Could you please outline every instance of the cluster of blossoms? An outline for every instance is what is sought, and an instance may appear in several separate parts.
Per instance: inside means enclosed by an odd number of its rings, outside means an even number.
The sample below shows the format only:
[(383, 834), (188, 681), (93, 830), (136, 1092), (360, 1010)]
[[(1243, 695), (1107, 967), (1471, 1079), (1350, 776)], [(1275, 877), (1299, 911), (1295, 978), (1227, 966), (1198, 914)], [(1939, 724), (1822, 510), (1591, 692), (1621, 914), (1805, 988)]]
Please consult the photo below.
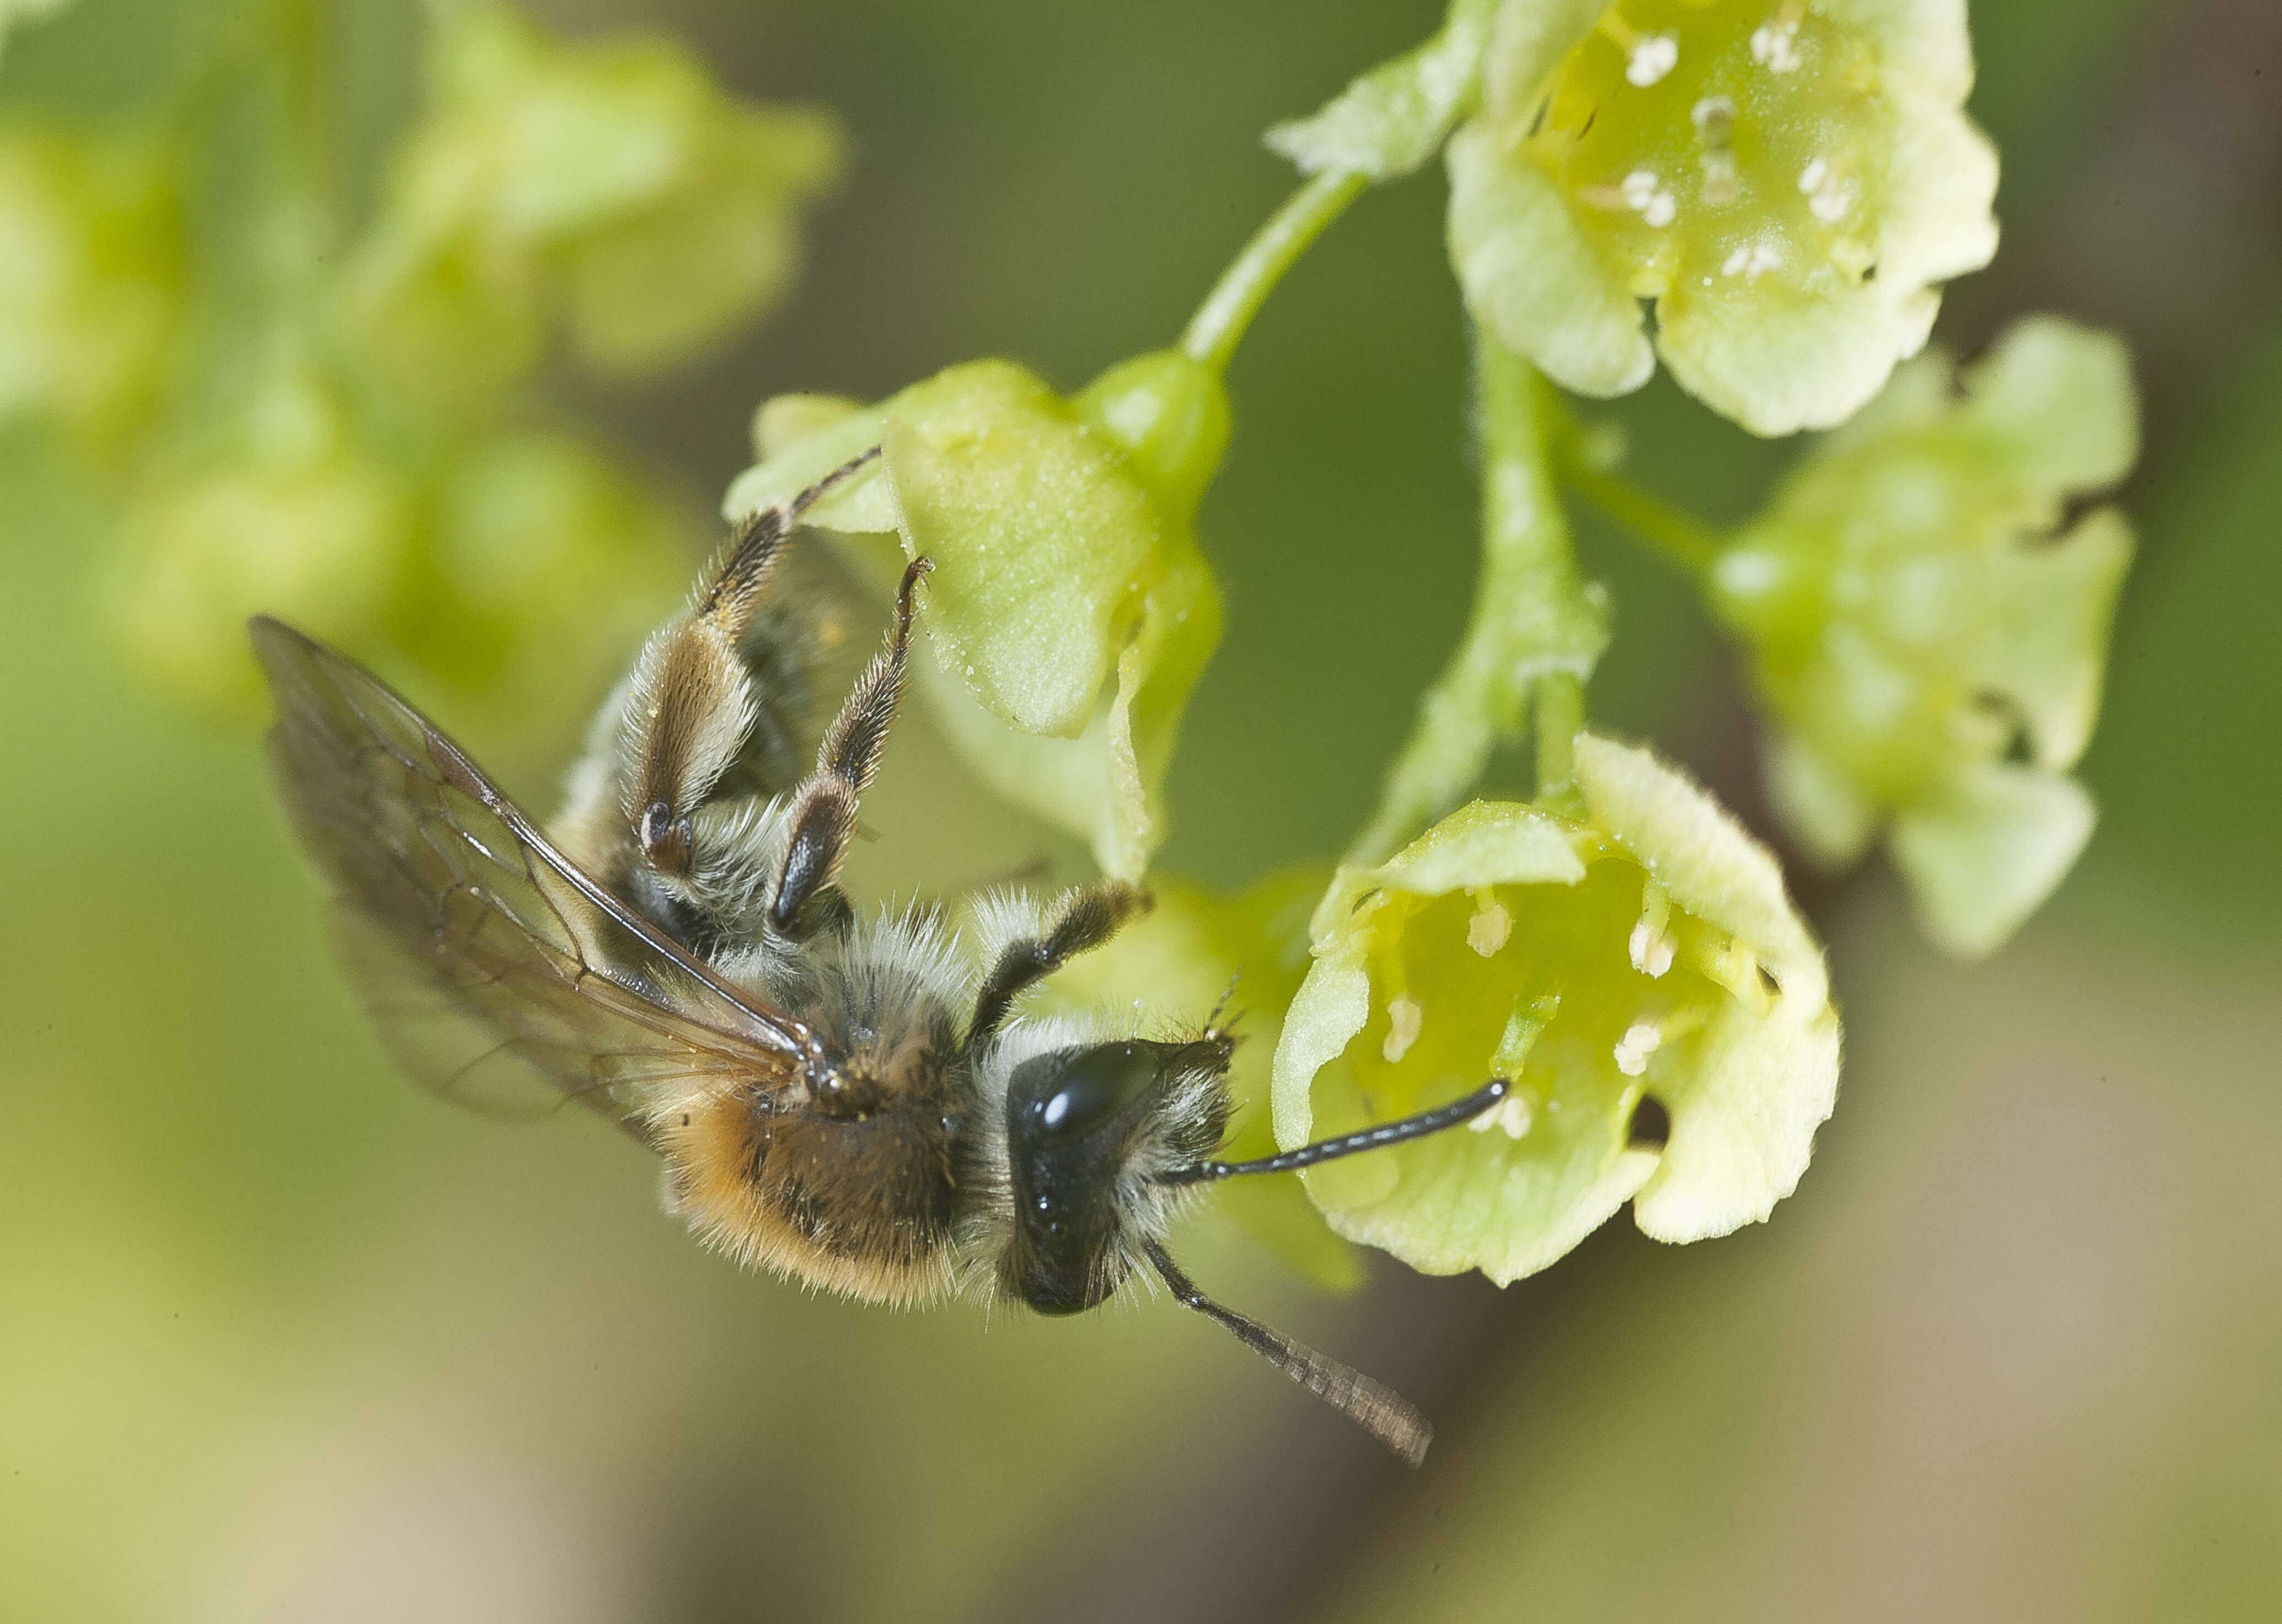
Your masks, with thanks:
[[(2026, 322), (1963, 373), (1925, 355), (1943, 284), (1994, 253), (1995, 153), (1961, 111), (1973, 75), (1962, 0), (1455, 0), (1438, 34), (1268, 138), (1309, 178), (1238, 258), (1176, 346), (1122, 361), (1070, 395), (1008, 360), (969, 361), (873, 402), (789, 394), (765, 402), (726, 511), (738, 519), (876, 445), (882, 456), (813, 509), (811, 521), (885, 596), (910, 559), (929, 558), (916, 683), (955, 750), (1002, 796), (1088, 845), (1104, 873), (1138, 881), (1167, 832), (1161, 789), (1185, 704), (1222, 633), (1222, 599), (1196, 522), (1231, 434), (1226, 361), (1280, 274), (1364, 187), (1447, 162), (1450, 266), (1476, 332), (1483, 561), (1471, 617), (1344, 863), (1280, 874), (1232, 897), (1155, 874), (1156, 912), (1036, 996), (1199, 1012), (1241, 970), (1249, 1037), (1232, 1073), (1239, 1156), (1389, 1121), (1505, 1076), (1511, 1092), (1467, 1131), (1316, 1169), (1300, 1195), (1266, 1180), (1232, 1193), (1230, 1208), (1298, 1267), (1336, 1285), (1357, 1278), (1348, 1239), (1504, 1281), (1548, 1265), (1628, 1201), (1647, 1233), (1687, 1241), (1762, 1218), (1797, 1184), (1835, 1098), (1841, 1040), (1822, 954), (1769, 852), (1673, 766), (1587, 727), (1587, 689), (1615, 621), (1571, 546), (1564, 485), (1635, 518), (1653, 505), (1584, 462), (1563, 394), (1620, 395), (1664, 366), (1708, 408), (1762, 435), (1831, 428), (1749, 524), (1665, 540), (1749, 658), (1777, 816), (1815, 861), (1849, 863), (1883, 832), (1934, 940), (1961, 956), (1992, 951), (2060, 882), (2092, 828), (2090, 800), (2067, 775), (2089, 741), (2131, 531), (2111, 508), (2066, 517), (2129, 471), (2137, 437), (2129, 364), (2115, 341), (2050, 318)], [(781, 294), (796, 257), (798, 212), (837, 167), (830, 120), (734, 105), (662, 43), (559, 48), (497, 8), (467, 6), (439, 24), (427, 110), (398, 150), (374, 224), (330, 269), (321, 214), (287, 174), (261, 226), (272, 315), (206, 333), (169, 152), (18, 132), (1, 140), (0, 277), (0, 407), (44, 406), (94, 447), (139, 437), (119, 612), (136, 655), (181, 688), (224, 695), (237, 680), (236, 619), (256, 604), (368, 646), (375, 636), (497, 695), (578, 646), (618, 653), (680, 580), (671, 516), (578, 439), (512, 421), (513, 390), (560, 334), (584, 365), (616, 371), (670, 362)], [(1532, 740), (1533, 798), (1470, 801), (1497, 750)]]
[[(1125, 361), (1068, 400), (1011, 362), (968, 362), (872, 405), (803, 396), (769, 401), (756, 422), (759, 458), (727, 500), (738, 517), (877, 442), (882, 463), (817, 515), (884, 590), (907, 557), (933, 557), (922, 689), (966, 761), (1009, 798), (1090, 843), (1104, 871), (1137, 878), (1164, 831), (1159, 789), (1183, 704), (1221, 629), (1218, 593), (1193, 535), (1197, 506), (1230, 435), (1221, 368), (1274, 277), (1359, 190), (1447, 156), (1452, 270), (1476, 324), (1484, 561), (1471, 618), (1347, 859), (1328, 880), (1299, 870), (1232, 898), (1157, 875), (1158, 913), (1051, 996), (1140, 996), (1154, 1008), (1195, 1007), (1239, 967), (1254, 1040), (1233, 1078), (1247, 1133), (1283, 1146), (1404, 1116), (1503, 1075), (1514, 1089), (1474, 1130), (1316, 1169), (1308, 1195), (1337, 1232), (1440, 1272), (1475, 1267), (1503, 1281), (1547, 1265), (1628, 1201), (1649, 1234), (1692, 1240), (1763, 1217), (1798, 1179), (1836, 1095), (1840, 1037), (1822, 957), (1771, 855), (1675, 768), (1585, 729), (1585, 688), (1612, 633), (1609, 595), (1579, 571), (1562, 503), (1564, 455), (1579, 439), (1556, 385), (1595, 397), (1636, 389), (1661, 360), (1704, 404), (1761, 435), (1847, 425), (1805, 457), (1763, 515), (1724, 539), (1701, 531), (1688, 561), (1712, 614), (1746, 646), (1768, 725), (1768, 778), (1785, 828), (1817, 861), (1851, 861), (1883, 828), (1934, 940), (1964, 956), (1992, 950), (2060, 881), (2091, 828), (2089, 801), (2065, 774), (2088, 741), (2130, 531), (2110, 509), (2056, 534), (2066, 504), (2120, 480), (2134, 456), (2132, 386), (2119, 345), (2052, 319), (2024, 322), (1951, 392), (1948, 362), (1921, 359), (1944, 282), (1994, 253), (1995, 152), (1961, 112), (1973, 66), (1958, 0), (1455, 0), (1442, 30), (1269, 141), (1312, 178), (1232, 266), (1177, 348)], [(1467, 803), (1498, 745), (1535, 736), (1536, 798)], [(1255, 1228), (1325, 1279), (1352, 1273), (1347, 1254), (1312, 1252), (1264, 1198)]]
[[(678, 45), (644, 37), (560, 45), (502, 6), (441, 7), (430, 32), (424, 106), (394, 146), (369, 222), (346, 233), (307, 78), (323, 71), (283, 36), (254, 51), (218, 38), (216, 60), (183, 77), (208, 91), (142, 110), (100, 135), (21, 122), (0, 129), (0, 410), (58, 422), (119, 503), (120, 538), (105, 597), (130, 658), (165, 691), (208, 709), (250, 709), (257, 688), (241, 625), (258, 608), (423, 671), (467, 701), (547, 733), (672, 601), (706, 532), (662, 492), (570, 427), (540, 422), (521, 389), (560, 337), (581, 365), (620, 374), (679, 361), (780, 299), (796, 266), (800, 210), (836, 175), (841, 137), (827, 114), (746, 106), (722, 95)], [(115, 27), (100, 0), (88, 0), (51, 27)]]

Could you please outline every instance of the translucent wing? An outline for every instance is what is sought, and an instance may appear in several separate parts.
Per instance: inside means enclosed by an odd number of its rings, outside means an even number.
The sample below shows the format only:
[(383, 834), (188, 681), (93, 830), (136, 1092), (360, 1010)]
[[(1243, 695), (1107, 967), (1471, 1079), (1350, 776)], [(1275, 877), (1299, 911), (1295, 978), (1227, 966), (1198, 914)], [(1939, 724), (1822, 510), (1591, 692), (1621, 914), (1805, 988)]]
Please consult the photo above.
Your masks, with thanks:
[(817, 1044), (803, 1023), (757, 1005), (577, 868), (443, 734), (362, 667), (275, 620), (259, 617), (248, 627), (278, 707), (268, 743), (276, 786), (308, 852), (335, 892), (336, 936), (346, 967), (392, 1054), (423, 1085), (477, 1107), (526, 1115), (575, 1100), (633, 1123), (664, 1093), (708, 1076), (772, 1084), (800, 1076)]

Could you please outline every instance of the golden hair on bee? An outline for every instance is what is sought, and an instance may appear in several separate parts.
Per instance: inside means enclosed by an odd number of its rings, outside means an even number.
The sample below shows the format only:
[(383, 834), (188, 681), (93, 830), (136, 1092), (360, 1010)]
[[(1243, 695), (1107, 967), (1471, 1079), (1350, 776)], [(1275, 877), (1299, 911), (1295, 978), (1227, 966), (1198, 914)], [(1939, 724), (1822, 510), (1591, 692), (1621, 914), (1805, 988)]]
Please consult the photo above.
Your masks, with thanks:
[[(702, 1240), (739, 1259), (862, 1301), (913, 1305), (959, 1292), (1060, 1315), (1092, 1308), (1150, 1275), (1416, 1465), (1432, 1435), (1424, 1417), (1386, 1387), (1214, 1302), (1191, 1284), (1166, 1250), (1170, 1230), (1205, 1185), (1230, 1177), (1278, 1174), (1448, 1128), (1494, 1106), (1507, 1089), (1500, 1078), (1437, 1110), (1255, 1162), (1221, 1162), (1233, 1040), (1212, 1021), (1188, 1038), (1148, 1039), (1095, 1019), (1023, 1019), (1020, 998), (1148, 905), (1142, 891), (1113, 881), (1079, 887), (1050, 903), (1012, 892), (979, 902), (971, 936), (953, 935), (934, 905), (889, 909), (859, 921), (837, 877), (903, 689), (924, 559), (904, 572), (886, 641), (825, 727), (811, 728), (819, 637), (798, 604), (770, 597), (801, 513), (827, 491), (872, 469), (872, 452), (742, 524), (684, 612), (654, 633), (597, 719), (551, 832), (525, 814), (437, 727), (353, 661), (267, 618), (249, 626), (278, 708), (268, 746), (277, 792), (329, 888), (339, 954), (381, 1038), (410, 1076), (442, 1095), (484, 1108), (537, 1114), (574, 1100), (608, 1117), (663, 1160), (667, 1207)], [(802, 771), (792, 742), (814, 731), (812, 765)]]

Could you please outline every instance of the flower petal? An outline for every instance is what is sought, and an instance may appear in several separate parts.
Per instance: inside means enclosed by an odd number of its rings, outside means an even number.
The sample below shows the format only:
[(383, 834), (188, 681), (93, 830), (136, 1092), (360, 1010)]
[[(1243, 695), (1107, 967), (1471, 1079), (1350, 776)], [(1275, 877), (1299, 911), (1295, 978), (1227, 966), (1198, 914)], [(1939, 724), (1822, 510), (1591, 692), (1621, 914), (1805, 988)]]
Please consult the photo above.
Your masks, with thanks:
[(1898, 815), (1890, 842), (1894, 860), (1906, 879), (1923, 928), (1938, 946), (1960, 959), (1981, 958), (1999, 948), (2062, 880), (2089, 838), (2097, 818), (2089, 796), (2073, 781), (2009, 764), (1984, 762), (1965, 772), (1946, 793)]
[(1269, 131), (1265, 144), (1308, 175), (1334, 171), (1358, 173), (1379, 182), (1409, 173), (1431, 159), (1478, 93), (1481, 60), (1501, 0), (1454, 0), (1443, 27), (1424, 44), (1367, 72), (1311, 117), (1279, 124)]
[(1634, 1198), (1634, 1219), (1641, 1230), (1656, 1239), (1678, 1243), (1715, 1237), (1769, 1216), (1775, 1203), (1793, 1193), (1811, 1158), (1814, 1133), (1834, 1111), (1840, 1066), (1840, 1032), (1836, 1014), (1826, 1004), (1815, 1008), (1786, 992), (1767, 1016), (1757, 1017), (1732, 1004), (1715, 1015), (1697, 1053), (1693, 1086), (1671, 1102), (1672, 1135), (1654, 1173)]
[(1509, 348), (1519, 351), (1564, 387), (1598, 398), (1623, 394), (1645, 383), (1656, 362), (1638, 306), (1580, 229), (1556, 183), (1533, 164), (1506, 152), (1494, 128), (1479, 121), (1457, 132), (1446, 151), (1452, 190), (1448, 225), (1449, 253), (1473, 315)]
[(1769, 723), (1766, 733), (1764, 769), (1768, 797), (1783, 826), (1813, 864), (1829, 870), (1843, 869), (1860, 859), (1877, 833), (1882, 814), (1851, 779), (1794, 732), (1778, 723)]
[(1820, 950), (1790, 902), (1776, 859), (1692, 780), (1646, 750), (1581, 732), (1574, 742), (1576, 777), (1595, 823), (1616, 837), (1681, 909), (1729, 933), (1753, 950), (1780, 980), (1785, 994), (1811, 1014), (1827, 998), (1827, 975)]
[(2137, 394), (2128, 351), (2119, 338), (2053, 315), (2030, 315), (2017, 322), (1962, 378), (1968, 396), (1960, 416), (2001, 448), (2016, 478), (2066, 493), (2102, 490), (2122, 480), (2136, 461), (2138, 447)]
[(2098, 714), (2115, 605), (2134, 553), (2133, 530), (2119, 509), (2106, 507), (2087, 515), (2064, 539), (2012, 550), (1997, 558), (1999, 618), (1983, 675), (1991, 688), (2007, 695), (2022, 711), (2035, 762), (2048, 771), (2072, 768), (2086, 748)]

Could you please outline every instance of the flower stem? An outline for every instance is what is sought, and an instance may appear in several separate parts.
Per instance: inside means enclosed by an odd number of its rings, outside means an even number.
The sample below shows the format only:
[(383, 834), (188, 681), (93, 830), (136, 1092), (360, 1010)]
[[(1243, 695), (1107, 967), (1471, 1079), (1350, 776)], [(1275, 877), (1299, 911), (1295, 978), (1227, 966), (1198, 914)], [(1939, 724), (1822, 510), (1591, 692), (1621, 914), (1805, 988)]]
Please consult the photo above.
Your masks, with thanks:
[(1696, 518), (1649, 495), (1625, 479), (1594, 467), (1580, 453), (1574, 434), (1559, 436), (1556, 455), (1561, 480), (1685, 571), (1694, 576), (1704, 572), (1725, 548), (1719, 533)]
[(1258, 231), (1231, 263), (1191, 321), (1180, 343), (1186, 354), (1217, 371), (1223, 371), (1254, 315), (1286, 271), (1367, 185), (1367, 178), (1359, 173), (1331, 171), (1317, 175), (1298, 189)]
[(1475, 385), (1483, 460), (1481, 484), (1481, 565), (1467, 631), (1439, 678), (1423, 696), (1414, 727), (1389, 771), (1379, 805), (1346, 859), (1357, 865), (1382, 862), (1424, 826), (1451, 811), (1475, 788), (1501, 742), (1518, 740), (1534, 723), (1540, 733), (1540, 781), (1567, 781), (1570, 742), (1583, 719), (1583, 682), (1608, 641), (1606, 599), (1579, 573), (1553, 474), (1551, 444), (1564, 430), (1558, 398), (1526, 360), (1485, 333), (1479, 335)]
[(1574, 785), (1573, 740), (1584, 723), (1584, 699), (1582, 681), (1573, 671), (1553, 671), (1538, 679), (1534, 692), (1534, 739), (1537, 798), (1541, 801), (1566, 794)]

